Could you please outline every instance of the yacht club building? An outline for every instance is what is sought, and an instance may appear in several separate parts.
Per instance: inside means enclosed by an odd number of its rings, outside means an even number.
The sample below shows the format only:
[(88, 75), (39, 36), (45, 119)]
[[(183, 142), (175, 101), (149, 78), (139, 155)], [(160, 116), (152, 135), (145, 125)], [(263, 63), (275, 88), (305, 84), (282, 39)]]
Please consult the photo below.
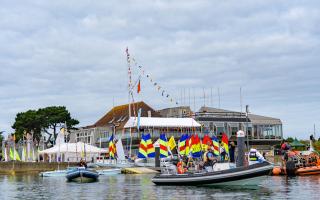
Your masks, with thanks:
[(282, 123), (280, 119), (276, 118), (263, 116), (250, 113), (246, 117), (246, 113), (237, 112), (223, 109), (219, 109), (210, 107), (201, 107), (199, 111), (194, 113), (191, 111), (190, 107), (186, 106), (169, 108), (157, 111), (162, 115), (166, 117), (184, 117), (193, 116), (194, 119), (202, 125), (202, 134), (208, 133), (213, 134), (219, 136), (223, 133), (226, 133), (229, 137), (230, 140), (236, 141), (236, 134), (238, 130), (243, 130), (248, 133), (249, 141), (250, 145), (264, 145), (268, 146), (278, 144), (282, 140), (283, 136), (282, 127)]

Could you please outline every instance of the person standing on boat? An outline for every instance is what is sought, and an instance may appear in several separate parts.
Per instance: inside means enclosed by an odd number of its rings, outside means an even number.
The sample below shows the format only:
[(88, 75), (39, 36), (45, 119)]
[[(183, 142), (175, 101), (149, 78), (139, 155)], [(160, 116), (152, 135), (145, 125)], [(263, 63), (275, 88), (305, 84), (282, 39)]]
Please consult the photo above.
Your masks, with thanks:
[(229, 148), (229, 152), (230, 162), (234, 163), (235, 161), (235, 147), (236, 149), (235, 144), (232, 140), (232, 142), (230, 142)]

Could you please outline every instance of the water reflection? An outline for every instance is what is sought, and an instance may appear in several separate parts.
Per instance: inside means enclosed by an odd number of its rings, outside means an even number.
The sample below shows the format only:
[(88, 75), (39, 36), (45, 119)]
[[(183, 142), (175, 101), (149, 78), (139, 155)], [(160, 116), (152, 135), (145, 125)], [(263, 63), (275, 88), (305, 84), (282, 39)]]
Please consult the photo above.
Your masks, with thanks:
[(200, 187), (178, 186), (155, 186), (150, 180), (153, 175), (129, 175), (107, 176), (101, 176), (99, 182), (84, 184), (72, 182), (66, 182), (65, 177), (39, 177), (36, 175), (27, 175), (5, 176), (0, 176), (0, 183), (1, 199), (93, 199), (148, 199), (195, 199), (238, 199), (301, 199), (306, 197), (309, 199), (318, 199), (319, 191), (320, 176), (298, 177), (286, 178), (288, 177), (269, 177), (262, 183), (261, 187), (253, 188), (217, 187)]

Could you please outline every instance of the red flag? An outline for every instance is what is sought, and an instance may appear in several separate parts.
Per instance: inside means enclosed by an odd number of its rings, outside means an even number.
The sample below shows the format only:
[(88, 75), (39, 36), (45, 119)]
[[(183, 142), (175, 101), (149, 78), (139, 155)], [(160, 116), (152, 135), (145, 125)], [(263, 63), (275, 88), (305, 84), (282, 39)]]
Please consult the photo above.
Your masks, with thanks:
[(202, 142), (203, 145), (208, 145), (208, 141), (210, 146), (211, 144), (212, 146), (212, 141), (210, 137), (206, 134), (203, 139)]
[(137, 93), (139, 94), (141, 90), (141, 87), (140, 80), (139, 80), (137, 88)]

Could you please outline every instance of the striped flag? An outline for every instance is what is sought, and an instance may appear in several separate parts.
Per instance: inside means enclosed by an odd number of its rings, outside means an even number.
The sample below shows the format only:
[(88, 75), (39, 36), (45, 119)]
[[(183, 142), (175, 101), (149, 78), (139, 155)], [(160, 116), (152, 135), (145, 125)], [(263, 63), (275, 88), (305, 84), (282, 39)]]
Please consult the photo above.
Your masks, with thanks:
[(142, 158), (146, 159), (148, 157), (147, 152), (147, 143), (146, 143), (144, 134), (142, 134), (140, 143), (139, 148), (138, 158)]
[(219, 154), (219, 142), (218, 138), (214, 135), (212, 138), (213, 145), (214, 149), (214, 154), (217, 156), (219, 156), (220, 152)]
[(228, 159), (229, 155), (228, 141), (228, 137), (224, 132), (222, 135), (221, 144), (222, 146), (225, 150), (227, 156), (226, 159)]
[(195, 158), (200, 158), (202, 154), (201, 149), (201, 143), (200, 139), (197, 134), (194, 134), (192, 137), (191, 143), (192, 157)]
[(203, 151), (207, 151), (209, 144), (211, 146), (212, 145), (212, 141), (210, 137), (206, 134), (203, 138), (202, 143), (202, 149)]
[(186, 140), (185, 151), (185, 155), (187, 155), (187, 156), (192, 152), (190, 151), (191, 147), (190, 149), (191, 145), (192, 135), (187, 137), (189, 138)]
[(178, 144), (179, 150), (179, 154), (182, 155), (186, 155), (186, 140), (188, 139), (188, 135), (187, 134), (183, 134), (180, 139), (179, 142), (179, 146)]
[(145, 136), (145, 140), (147, 147), (147, 157), (151, 158), (155, 158), (155, 149), (152, 142), (150, 133), (147, 133)]
[(168, 142), (166, 137), (164, 133), (160, 134), (159, 142), (160, 146), (160, 158), (164, 158), (168, 157)]
[(115, 154), (116, 150), (114, 142), (114, 135), (112, 134), (109, 140), (109, 155), (111, 158), (115, 158)]

